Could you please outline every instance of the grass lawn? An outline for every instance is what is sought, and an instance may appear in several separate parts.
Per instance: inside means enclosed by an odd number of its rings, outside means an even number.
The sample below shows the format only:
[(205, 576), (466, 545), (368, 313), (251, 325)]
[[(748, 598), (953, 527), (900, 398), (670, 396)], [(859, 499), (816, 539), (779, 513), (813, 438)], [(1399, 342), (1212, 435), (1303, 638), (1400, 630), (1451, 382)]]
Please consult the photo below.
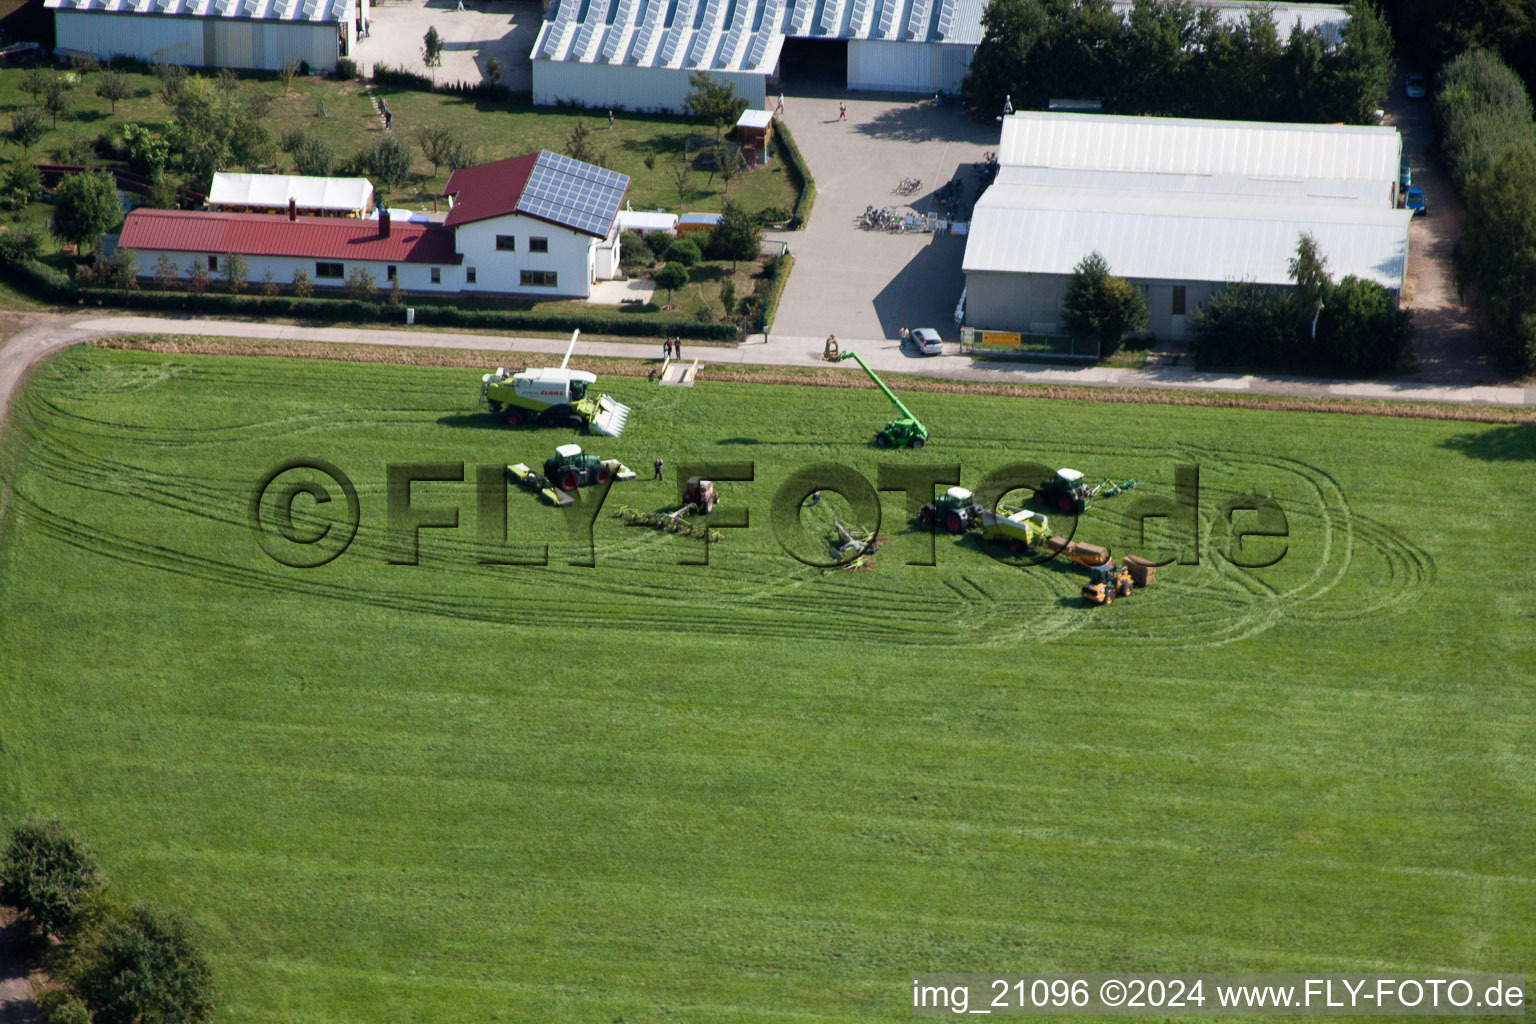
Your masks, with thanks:
[[(609, 376), (599, 386), (635, 409), (622, 438), (580, 441), (641, 471), (664, 455), (668, 481), (617, 484), (595, 525), (590, 569), (560, 514), (517, 489), (507, 495), (511, 539), (523, 556), (547, 543), (548, 566), (487, 566), (474, 483), (416, 483), (414, 505), (459, 507), (459, 529), (421, 531), (419, 566), (385, 526), (385, 465), (410, 461), (538, 462), (571, 432), (492, 429), (475, 410), (478, 371), (80, 348), (38, 368), (16, 400), (0, 459), (0, 821), (55, 811), (79, 826), (97, 849), (118, 891), (182, 908), (198, 923), (213, 957), (222, 1021), (339, 1022), (894, 1020), (909, 1015), (911, 971), (1529, 971), (1536, 967), (1535, 712), (1536, 580), (1514, 542), (1536, 527), (1528, 491), (1536, 426), (921, 393), (911, 404), (934, 434), (923, 453), (878, 453), (868, 442), (891, 409), (878, 392), (704, 382), (685, 390)], [(821, 571), (793, 559), (821, 555), (837, 514), (874, 523), (833, 495), (773, 530), (773, 494), (794, 470), (839, 461), (874, 481), (879, 465), (961, 463), (963, 483), (1018, 460), (1143, 482), (1084, 516), (1076, 536), (1127, 551), (1198, 554), (1198, 564), (1164, 567), (1155, 586), (1100, 610), (1079, 606), (1080, 573), (1054, 565), (1019, 568), (988, 557), (973, 538), (937, 537), (932, 567), (895, 491), (883, 496), (885, 547), (871, 572)], [(288, 456), (327, 458), (356, 482), (363, 519), (352, 549), (319, 569), (288, 569), (261, 553), (246, 524), (253, 483)], [(667, 507), (685, 463), (753, 461), (755, 481), (721, 484), (727, 509), (751, 512), (697, 567), (698, 542), (620, 523), (616, 506)], [(1290, 522), (1283, 558), (1265, 570), (1235, 567), (1222, 506), (1244, 492), (1274, 496)], [(1176, 522), (1135, 535), (1135, 501), (1168, 496), (1177, 464), (1200, 467), (1198, 543)]]

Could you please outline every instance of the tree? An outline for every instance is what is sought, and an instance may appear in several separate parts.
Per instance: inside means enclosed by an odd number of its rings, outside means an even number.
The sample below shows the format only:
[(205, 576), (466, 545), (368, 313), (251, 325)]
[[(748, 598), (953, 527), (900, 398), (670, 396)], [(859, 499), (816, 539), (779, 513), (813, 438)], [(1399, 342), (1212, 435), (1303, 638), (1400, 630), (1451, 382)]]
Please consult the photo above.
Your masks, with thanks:
[(1123, 279), (1110, 275), (1107, 262), (1099, 253), (1093, 252), (1078, 263), (1070, 278), (1063, 301), (1063, 319), (1070, 335), (1080, 340), (1099, 339), (1101, 358), (1118, 351), (1127, 335), (1142, 330), (1146, 325), (1149, 316), (1146, 304), (1139, 291)]
[(124, 291), (135, 290), (138, 286), (138, 269), (136, 255), (131, 249), (120, 247), (115, 250), (108, 266), (108, 275), (114, 287)]
[(435, 26), (430, 26), (423, 38), (422, 52), (424, 65), (433, 71), (433, 80), (435, 83), (435, 70), (441, 65), (443, 46), (442, 40)]
[(1340, 34), (1341, 44), (1334, 65), (1334, 72), (1328, 79), (1330, 101), (1322, 119), (1364, 124), (1371, 123), (1374, 113), (1385, 101), (1394, 65), (1394, 47), (1392, 34), (1374, 0), (1352, 0), (1349, 6), (1350, 15)]
[(121, 220), (121, 209), (112, 175), (104, 170), (64, 176), (55, 191), (55, 205), (52, 232), (62, 240), (84, 248), (95, 243), (99, 236), (116, 226)]
[(1492, 52), (1475, 47), (1460, 54), (1441, 70), (1433, 102), (1441, 131), (1443, 149), (1455, 182), (1465, 193), (1471, 176), (1488, 168), (1511, 146), (1527, 142), (1532, 136), (1532, 100), (1520, 78)]
[(195, 258), (187, 267), (186, 279), (188, 288), (192, 293), (201, 295), (206, 292), (210, 284), (210, 274), (201, 260)]
[(349, 298), (358, 301), (371, 301), (375, 298), (377, 290), (375, 280), (372, 275), (365, 267), (358, 265), (353, 268), (346, 281), (346, 291)]
[(728, 199), (723, 202), (721, 221), (712, 232), (710, 249), (720, 258), (731, 259), (733, 271), (738, 260), (756, 260), (761, 248), (762, 228), (758, 221), (739, 204)]
[(478, 149), (463, 139), (455, 139), (445, 155), (445, 162), (451, 171), (457, 170), (473, 165), (478, 162)]
[(983, 112), (1001, 111), (1006, 96), (1012, 95), (1022, 100), (1031, 57), (1048, 37), (1050, 22), (1041, 0), (992, 0), (983, 13), (982, 20), (983, 37), (975, 52), (962, 87), (967, 100)]
[(244, 291), (248, 277), (248, 266), (245, 257), (239, 253), (230, 252), (225, 254), (223, 258), (224, 268), (224, 277), (227, 289), (232, 294), (238, 294)]
[(1299, 316), (1303, 318), (1305, 332), (1309, 337), (1314, 333), (1313, 324), (1329, 299), (1333, 284), (1327, 272), (1327, 261), (1321, 252), (1315, 237), (1304, 232), (1299, 238), (1296, 255), (1288, 260), (1288, 271), (1296, 286), (1296, 308)]
[(164, 290), (169, 290), (175, 287), (180, 279), (180, 273), (178, 268), (168, 255), (162, 253), (157, 260), (153, 271), (153, 275), (157, 287)]
[(666, 248), (665, 257), (669, 262), (676, 263), (688, 269), (702, 262), (703, 256), (698, 246), (690, 239), (682, 238), (674, 241)]
[(111, 923), (83, 952), (75, 989), (90, 1010), (95, 1024), (200, 1024), (211, 1020), (214, 1009), (211, 975), (203, 953), (186, 922), (175, 916), (142, 904), (131, 909), (121, 920)]
[(724, 194), (728, 196), (731, 181), (738, 175), (741, 169), (742, 155), (740, 148), (728, 144), (717, 147), (717, 167), (722, 183)]
[(34, 67), (26, 70), (22, 75), (20, 85), (22, 90), (28, 93), (35, 103), (44, 91), (48, 80), (53, 73), (41, 67)]
[(485, 79), (493, 85), (497, 85), (501, 83), (504, 77), (505, 71), (503, 64), (496, 57), (492, 56), (488, 60), (485, 67), (484, 72)]
[(29, 149), (44, 137), (49, 129), (45, 122), (45, 117), (42, 111), (31, 108), (21, 108), (13, 113), (10, 136), (23, 150)]
[(23, 822), (12, 829), (0, 868), (0, 902), (15, 909), (23, 920), (41, 935), (71, 936), (86, 922), (105, 883), (94, 858), (76, 833), (55, 819)]
[(309, 274), (302, 270), (295, 270), (292, 279), (292, 289), (295, 296), (302, 298), (310, 297), (313, 293), (313, 286)]
[(49, 113), (52, 121), (52, 127), (56, 129), (58, 116), (69, 111), (73, 102), (73, 95), (66, 82), (58, 75), (50, 75), (46, 81), (41, 100), (42, 108)]
[(36, 258), (39, 254), (41, 242), (37, 234), (29, 228), (22, 227), (9, 230), (0, 235), (0, 263), (9, 264), (23, 263)]
[(162, 168), (156, 171), (151, 178), (149, 191), (146, 197), (145, 205), (152, 209), (177, 209), (180, 205), (177, 189), (174, 183)]
[(1470, 176), (1466, 192), (1466, 212), (1455, 255), (1458, 282), (1476, 289), (1491, 329), (1494, 350), (1505, 367), (1521, 375), (1536, 369), (1536, 340), (1529, 329), (1536, 312), (1536, 145), (1528, 143), (1509, 147), (1491, 166)]
[(297, 61), (289, 61), (281, 64), (277, 71), (277, 77), (282, 93), (286, 96), (290, 90), (299, 70), (299, 65)]
[(160, 93), (161, 99), (169, 106), (174, 104), (182, 87), (188, 79), (187, 69), (183, 65), (164, 63), (160, 63), (154, 67), (161, 84)]
[(1319, 323), (1315, 349), (1323, 364), (1348, 375), (1387, 372), (1397, 369), (1409, 350), (1412, 334), (1412, 312), (1399, 307), (1391, 293), (1377, 283), (1348, 275), (1333, 288)]
[(95, 92), (98, 97), (108, 100), (111, 105), (112, 114), (115, 115), (116, 102), (128, 98), (131, 94), (130, 84), (127, 76), (115, 70), (109, 68), (99, 73), (95, 87)]
[(399, 189), (410, 177), (412, 158), (410, 148), (398, 137), (392, 133), (384, 133), (377, 139), (372, 148), (368, 150), (363, 161), (370, 174), (391, 190)]
[(300, 175), (319, 176), (329, 176), (332, 172), (335, 161), (334, 152), (329, 145), (317, 136), (309, 134), (292, 154), (295, 172)]
[(738, 96), (730, 83), (714, 79), (706, 71), (692, 73), (689, 79), (691, 90), (684, 103), (685, 110), (689, 116), (714, 127), (716, 141), (726, 126), (734, 125), (748, 105), (747, 100)]
[(239, 74), (232, 68), (226, 66), (219, 70), (217, 78), (217, 87), (219, 91), (227, 95), (238, 93), (240, 86)]
[(676, 287), (681, 287), (689, 281), (689, 273), (686, 267), (673, 263), (668, 263), (653, 274), (653, 279), (657, 287), (665, 288), (668, 293), (668, 303), (672, 301), (672, 294)]
[(246, 111), (236, 115), (234, 128), (230, 136), (230, 158), (235, 164), (243, 166), (250, 172), (274, 160), (277, 146), (269, 129), (259, 120), (253, 117)]
[(420, 126), (415, 134), (416, 141), (423, 154), (433, 166), (433, 176), (437, 175), (442, 164), (446, 162), (448, 155), (457, 142), (457, 134), (442, 124), (433, 124)]
[(21, 209), (41, 196), (43, 192), (43, 181), (41, 173), (34, 164), (23, 158), (12, 163), (5, 174), (4, 181), (4, 202), (7, 207), (14, 210)]
[(274, 277), (270, 268), (265, 271), (261, 281), (261, 288), (263, 296), (272, 297), (276, 297), (279, 293), (279, 287)]
[(1290, 366), (1294, 357), (1295, 319), (1289, 297), (1276, 289), (1247, 282), (1235, 282), (1214, 293), (1191, 317), (1192, 351), (1196, 366), (1201, 369), (1244, 369), (1256, 366)]
[(591, 163), (596, 159), (590, 138), (591, 131), (579, 117), (565, 143), (564, 152), (574, 160)]
[(671, 177), (679, 200), (679, 207), (685, 207), (693, 191), (691, 170), (685, 160), (680, 158), (672, 167)]

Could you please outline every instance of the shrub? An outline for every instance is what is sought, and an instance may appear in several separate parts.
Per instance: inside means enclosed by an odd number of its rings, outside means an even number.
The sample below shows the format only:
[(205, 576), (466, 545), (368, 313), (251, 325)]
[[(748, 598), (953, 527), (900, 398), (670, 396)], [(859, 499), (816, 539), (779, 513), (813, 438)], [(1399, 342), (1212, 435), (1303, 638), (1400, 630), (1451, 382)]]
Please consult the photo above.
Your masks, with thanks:
[(688, 268), (698, 265), (703, 260), (703, 255), (696, 243), (686, 238), (673, 241), (668, 245), (664, 255), (669, 262)]
[(175, 916), (142, 904), (107, 926), (82, 953), (75, 989), (92, 1014), (93, 1024), (139, 1024), (150, 1021), (162, 1024), (201, 1024), (211, 1019), (214, 1007), (210, 972), (201, 949), (186, 923)]
[(630, 230), (626, 230), (621, 233), (619, 241), (621, 266), (628, 267), (642, 266), (651, 262), (653, 257), (649, 248), (640, 233)]
[(1485, 50), (1471, 47), (1447, 64), (1440, 73), (1434, 103), (1441, 130), (1444, 150), (1456, 186), (1464, 191), (1471, 176), (1491, 166), (1511, 145), (1527, 143), (1532, 139), (1532, 102), (1520, 78), (1495, 55)]
[(793, 217), (789, 210), (775, 206), (760, 210), (756, 216), (759, 222), (765, 226), (787, 222)]
[(335, 72), (336, 78), (343, 81), (352, 80), (358, 77), (358, 65), (352, 58), (339, 58), (336, 65)]
[(13, 113), (9, 137), (24, 149), (28, 149), (42, 139), (47, 133), (49, 129), (46, 116), (40, 109), (23, 107)]
[(798, 191), (792, 218), (794, 228), (803, 228), (808, 220), (815, 199), (816, 191), (814, 179), (787, 126), (780, 122), (774, 134), (774, 138), (788, 175)]
[(365, 268), (361, 266), (355, 266), (350, 273), (346, 281), (346, 292), (349, 298), (355, 301), (371, 301), (375, 297), (377, 290), (375, 281), (371, 273)]
[(1295, 360), (1293, 334), (1296, 321), (1288, 295), (1276, 289), (1247, 282), (1230, 283), (1217, 292), (1191, 315), (1192, 351), (1196, 367), (1203, 369), (1222, 369), (1288, 365)]
[(5, 175), (3, 187), (4, 191), (4, 202), (7, 208), (14, 210), (20, 209), (40, 197), (43, 191), (43, 181), (41, 173), (34, 165), (20, 158), (11, 164)]
[(303, 298), (307, 298), (313, 294), (313, 288), (309, 274), (302, 270), (295, 270), (292, 280), (292, 288), (294, 295)]
[(30, 228), (19, 228), (0, 233), (0, 263), (11, 266), (35, 260), (40, 249), (40, 237)]
[(0, 862), (0, 902), (15, 909), (22, 920), (40, 934), (72, 935), (85, 923), (105, 882), (94, 858), (77, 834), (56, 819), (23, 822), (12, 829), (8, 845)]
[(55, 163), (71, 166), (87, 166), (94, 163), (92, 148), (84, 139), (73, 138), (63, 141), (53, 152)]

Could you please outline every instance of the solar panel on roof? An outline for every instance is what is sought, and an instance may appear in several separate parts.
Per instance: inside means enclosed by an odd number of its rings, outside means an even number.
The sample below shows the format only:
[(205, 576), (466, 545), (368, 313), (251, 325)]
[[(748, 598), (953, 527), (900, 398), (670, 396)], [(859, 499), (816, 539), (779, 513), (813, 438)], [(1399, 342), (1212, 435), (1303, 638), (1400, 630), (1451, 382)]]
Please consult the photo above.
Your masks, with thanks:
[(919, 39), (926, 35), (926, 23), (931, 10), (931, 0), (914, 0), (907, 22), (907, 36), (911, 39)]
[(538, 158), (525, 186), (517, 207), (519, 211), (598, 236), (605, 235), (615, 216), (629, 181), (626, 176), (558, 154), (545, 151)]
[(891, 27), (894, 21), (895, 9), (899, 0), (881, 0), (881, 6), (879, 11), (877, 36), (884, 39), (889, 36)]
[(795, 35), (802, 34), (805, 26), (814, 8), (816, 0), (793, 0), (794, 6), (792, 12), (788, 34)]
[(939, 39), (947, 39), (952, 29), (955, 0), (941, 0), (939, 15), (937, 23), (937, 31)]
[(842, 11), (842, 0), (827, 0), (819, 23), (823, 32), (830, 34), (837, 32)]

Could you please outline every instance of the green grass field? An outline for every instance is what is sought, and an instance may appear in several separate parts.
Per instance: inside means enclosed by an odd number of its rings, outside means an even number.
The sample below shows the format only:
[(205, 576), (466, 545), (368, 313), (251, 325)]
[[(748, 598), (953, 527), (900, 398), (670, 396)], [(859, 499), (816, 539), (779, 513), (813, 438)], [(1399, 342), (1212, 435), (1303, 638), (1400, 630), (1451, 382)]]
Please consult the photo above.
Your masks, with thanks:
[[(623, 438), (581, 441), (642, 471), (642, 481), (616, 485), (594, 527), (595, 567), (579, 568), (562, 516), (518, 490), (507, 496), (513, 541), (550, 546), (547, 567), (484, 567), (474, 483), (417, 483), (414, 504), (459, 507), (459, 529), (422, 531), (420, 566), (389, 565), (404, 549), (385, 529), (385, 465), (410, 461), (537, 462), (571, 433), (487, 428), (472, 371), (72, 349), (35, 371), (0, 442), (0, 821), (57, 811), (90, 837), (119, 890), (182, 908), (199, 923), (213, 956), (223, 1021), (477, 1021), (728, 1022), (907, 1019), (912, 971), (1529, 971), (1536, 967), (1536, 746), (1536, 582), (1527, 553), (1536, 426), (922, 394), (912, 404), (934, 433), (924, 452), (878, 453), (868, 439), (890, 410), (878, 392), (703, 382), (689, 391), (611, 377), (602, 386), (635, 409)], [(796, 469), (830, 460), (875, 478), (879, 465), (960, 463), (966, 484), (1009, 462), (1030, 461), (1144, 482), (1084, 516), (1077, 537), (1149, 553), (1181, 546), (1176, 529), (1129, 540), (1135, 500), (1170, 495), (1177, 464), (1200, 467), (1200, 563), (1160, 569), (1157, 585), (1104, 609), (1079, 606), (1077, 571), (1000, 563), (966, 540), (938, 537), (935, 566), (904, 566), (924, 548), (891, 492), (880, 529), (890, 540), (872, 572), (819, 571), (786, 555), (771, 524), (774, 491)], [(262, 554), (246, 522), (254, 483), (282, 458), (329, 459), (357, 483), (362, 517), (353, 547), (324, 568), (291, 570)], [(710, 566), (676, 565), (698, 542), (620, 524), (612, 509), (666, 506), (682, 463), (753, 460), (756, 481), (720, 485), (752, 523), (711, 547)], [(1290, 521), (1285, 557), (1264, 571), (1233, 567), (1221, 506), (1242, 492), (1273, 495)], [(789, 548), (816, 555), (840, 500), (830, 496), (784, 535)], [(667, 484), (646, 481), (655, 455), (668, 459)]]

